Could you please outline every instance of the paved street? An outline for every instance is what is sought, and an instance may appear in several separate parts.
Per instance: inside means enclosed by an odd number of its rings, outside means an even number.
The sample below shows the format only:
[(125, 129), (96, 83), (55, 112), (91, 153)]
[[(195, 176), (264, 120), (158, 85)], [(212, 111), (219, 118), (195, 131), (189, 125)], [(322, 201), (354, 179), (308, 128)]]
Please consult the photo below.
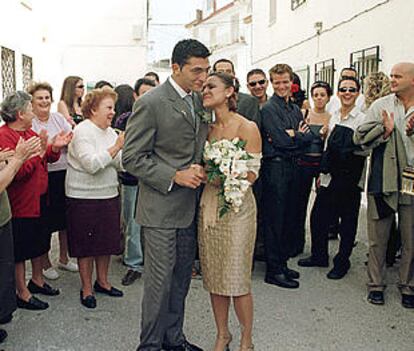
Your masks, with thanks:
[[(364, 214), (360, 224), (359, 242), (353, 254), (351, 271), (342, 281), (329, 281), (325, 276), (327, 269), (321, 268), (301, 269), (301, 288), (295, 291), (285, 290), (263, 283), (264, 267), (262, 263), (256, 264), (253, 279), (253, 290), (255, 298), (255, 316), (254, 339), (256, 351), (279, 350), (288, 351), (331, 350), (414, 351), (414, 311), (402, 308), (396, 285), (397, 267), (388, 269), (388, 287), (385, 306), (374, 306), (366, 302), (365, 276), (366, 243)], [(50, 351), (54, 350), (71, 351), (128, 351), (135, 350), (138, 338), (140, 303), (143, 287), (142, 280), (124, 289), (125, 298), (117, 299), (99, 295), (97, 299), (98, 307), (90, 312), (79, 304), (79, 283), (77, 274), (62, 272), (61, 278), (52, 284), (62, 288), (61, 296), (44, 299), (50, 302), (51, 307), (46, 312), (17, 311), (12, 323), (6, 326), (9, 336), (8, 341), (0, 346), (0, 350), (15, 351)], [(200, 280), (193, 280), (191, 290), (187, 301), (186, 332), (188, 339), (209, 351), (215, 339), (214, 324), (209, 304), (209, 298)], [(125, 271), (118, 258), (113, 258), (111, 280), (116, 287), (121, 287), (120, 281)], [(233, 312), (231, 318), (231, 330), (234, 336), (232, 350), (237, 350), (238, 340), (238, 326)], [(291, 264), (291, 268), (297, 268), (296, 259)], [(336, 241), (330, 249), (335, 250), (337, 246)]]

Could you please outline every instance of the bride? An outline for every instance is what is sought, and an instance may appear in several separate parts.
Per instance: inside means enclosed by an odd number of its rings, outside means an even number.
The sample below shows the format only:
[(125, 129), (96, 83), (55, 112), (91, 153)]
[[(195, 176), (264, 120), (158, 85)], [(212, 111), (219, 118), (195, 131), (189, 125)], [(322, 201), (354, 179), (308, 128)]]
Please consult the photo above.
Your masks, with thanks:
[[(207, 183), (203, 191), (200, 207), (199, 233), (200, 258), (202, 267), (204, 287), (210, 292), (211, 300), (217, 331), (217, 336), (214, 351), (227, 351), (232, 338), (228, 326), (228, 319), (230, 302), (233, 297), (235, 311), (241, 327), (241, 339), (239, 351), (252, 351), (253, 300), (251, 290), (251, 277), (253, 253), (256, 233), (256, 206), (251, 186), (244, 195), (243, 202), (237, 213), (232, 209), (220, 218), (217, 208), (219, 183)], [(228, 74), (215, 72), (210, 74), (203, 88), (203, 106), (215, 112), (215, 121), (209, 131), (207, 144), (217, 140), (238, 138), (246, 142), (245, 149), (252, 158), (248, 163), (248, 171), (247, 179), (252, 185), (256, 179), (260, 168), (261, 148), (261, 140), (259, 131), (255, 123), (248, 120), (236, 113), (236, 91), (234, 79)]]

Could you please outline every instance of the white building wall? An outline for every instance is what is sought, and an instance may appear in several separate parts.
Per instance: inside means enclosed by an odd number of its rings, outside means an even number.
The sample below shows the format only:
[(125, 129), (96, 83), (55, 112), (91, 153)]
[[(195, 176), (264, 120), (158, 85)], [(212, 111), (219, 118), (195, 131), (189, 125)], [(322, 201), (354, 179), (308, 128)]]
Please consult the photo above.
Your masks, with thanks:
[[(217, 1), (217, 13), (210, 18), (206, 18), (207, 15), (211, 15), (211, 11), (204, 15), (205, 20), (198, 24), (192, 27), (192, 36), (199, 40), (209, 47), (212, 52), (210, 59), (211, 64), (220, 59), (224, 58), (232, 60), (235, 64), (236, 74), (241, 83), (241, 89), (246, 91), (245, 84), (245, 79), (247, 72), (251, 66), (251, 23), (244, 23), (244, 19), (251, 14), (251, 8), (250, 1), (234, 1), (234, 5), (222, 11), (220, 9), (232, 2), (232, 1)], [(232, 23), (232, 17), (238, 14), (238, 34), (233, 30)], [(212, 41), (211, 33), (215, 31), (216, 40)], [(204, 9), (206, 8), (206, 4), (204, 4)]]
[[(274, 24), (270, 26), (267, 14), (269, 9), (269, 1), (253, 1), (253, 22), (252, 61), (253, 66), (267, 70), (275, 64), (284, 62), (289, 64), (295, 69), (310, 65), (311, 82), (314, 76), (314, 64), (320, 61), (331, 59), (335, 59), (336, 76), (335, 80), (336, 84), (340, 69), (350, 65), (350, 54), (355, 51), (379, 45), (381, 62), (379, 68), (387, 74), (394, 63), (405, 60), (414, 61), (414, 48), (411, 44), (414, 31), (414, 20), (413, 1), (401, 0), (349, 0), (345, 1), (335, 0), (310, 0), (295, 10), (291, 10), (290, 1), (280, 0), (277, 3), (277, 16)], [(316, 35), (314, 23), (322, 20), (323, 26), (321, 35)]]
[[(16, 75), (17, 89), (22, 89), (21, 66), (21, 55), (25, 54), (33, 58), (34, 79), (48, 81), (55, 88), (55, 100), (59, 98), (62, 82), (67, 75), (77, 75), (82, 77), (86, 83), (93, 83), (99, 80), (104, 79), (117, 84), (126, 83), (132, 84), (146, 72), (147, 43), (147, 31), (146, 27), (147, 11), (147, 0), (122, 0), (118, 1), (84, 0), (1, 0), (0, 5), (0, 12), (3, 16), (0, 22), (0, 45), (16, 51)], [(26, 2), (31, 5), (32, 11), (23, 6), (20, 2)]]
[[(16, 88), (17, 89), (22, 89), (23, 85), (22, 74), (22, 54), (32, 57), (35, 62), (37, 53), (36, 46), (36, 41), (39, 35), (39, 27), (31, 10), (23, 6), (20, 1), (14, 0), (2, 0), (0, 3), (0, 13), (2, 14), (0, 22), (0, 47), (5, 47), (14, 51), (15, 51)], [(0, 100), (2, 95), (2, 78), (0, 73)]]

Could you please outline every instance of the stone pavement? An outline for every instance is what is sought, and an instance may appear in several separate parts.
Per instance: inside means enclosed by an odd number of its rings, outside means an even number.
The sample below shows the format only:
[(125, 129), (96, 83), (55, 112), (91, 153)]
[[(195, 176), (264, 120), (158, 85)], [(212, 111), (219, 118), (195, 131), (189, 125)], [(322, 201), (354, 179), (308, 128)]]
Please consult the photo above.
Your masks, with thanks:
[[(414, 311), (404, 309), (400, 303), (400, 297), (396, 287), (397, 267), (388, 268), (388, 286), (385, 306), (373, 306), (366, 301), (366, 240), (364, 214), (360, 215), (359, 242), (353, 253), (351, 271), (342, 281), (331, 281), (326, 278), (327, 268), (297, 268), (296, 259), (290, 261), (290, 266), (301, 272), (300, 289), (292, 291), (265, 284), (263, 280), (265, 264), (257, 263), (253, 275), (253, 290), (255, 302), (254, 341), (257, 351), (329, 351), (333, 350), (344, 351), (362, 350), (367, 351), (414, 351)], [(118, 299), (97, 295), (98, 308), (90, 311), (79, 304), (79, 280), (77, 274), (62, 271), (60, 279), (51, 283), (62, 290), (61, 296), (45, 298), (50, 304), (50, 308), (43, 312), (16, 310), (13, 321), (5, 327), (9, 334), (7, 342), (0, 345), (0, 350), (13, 351), (131, 351), (136, 349), (139, 331), (140, 304), (144, 283), (140, 281), (124, 289), (125, 297)], [(207, 292), (203, 289), (201, 280), (193, 280), (187, 303), (185, 330), (189, 340), (207, 350), (211, 350), (215, 337), (214, 324)], [(114, 286), (121, 287), (120, 281), (125, 271), (118, 258), (113, 258), (110, 278)], [(239, 338), (238, 325), (233, 311), (231, 317), (231, 329), (234, 339), (231, 349), (236, 351)], [(331, 242), (332, 253), (337, 247), (337, 242)], [(54, 252), (56, 253), (56, 238), (54, 238)]]

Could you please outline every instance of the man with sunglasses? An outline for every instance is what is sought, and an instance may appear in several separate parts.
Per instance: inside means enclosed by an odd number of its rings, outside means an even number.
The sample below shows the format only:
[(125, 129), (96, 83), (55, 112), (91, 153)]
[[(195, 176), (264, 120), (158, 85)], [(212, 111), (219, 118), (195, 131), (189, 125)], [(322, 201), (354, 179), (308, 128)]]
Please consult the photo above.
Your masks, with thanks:
[(250, 94), (258, 99), (260, 107), (261, 108), (268, 99), (267, 92), (268, 84), (268, 80), (266, 79), (266, 75), (264, 71), (260, 69), (253, 69), (247, 73), (247, 87), (250, 92)]
[(332, 115), (329, 125), (330, 134), (327, 141), (327, 145), (321, 165), (320, 185), (311, 214), (311, 237), (312, 241), (311, 256), (302, 260), (300, 265), (304, 267), (329, 267), (328, 240), (328, 231), (333, 218), (340, 218), (339, 234), (341, 239), (338, 252), (333, 260), (334, 267), (327, 274), (328, 279), (342, 279), (347, 273), (350, 267), (350, 258), (356, 237), (362, 188), (360, 186), (366, 157), (357, 153), (362, 149), (353, 143), (354, 130), (363, 122), (365, 116), (355, 104), (360, 92), (360, 82), (354, 77), (344, 77), (339, 81), (337, 94), (342, 106)]
[[(332, 114), (336, 111), (341, 107), (341, 102), (338, 96), (333, 96), (330, 100), (326, 107), (327, 111), (328, 112)], [(346, 67), (341, 70), (340, 75), (340, 79), (342, 79), (346, 77), (358, 78), (358, 74), (355, 68), (351, 67)], [(365, 99), (363, 94), (359, 94), (356, 100), (355, 104), (360, 110), (364, 111), (365, 109)]]

